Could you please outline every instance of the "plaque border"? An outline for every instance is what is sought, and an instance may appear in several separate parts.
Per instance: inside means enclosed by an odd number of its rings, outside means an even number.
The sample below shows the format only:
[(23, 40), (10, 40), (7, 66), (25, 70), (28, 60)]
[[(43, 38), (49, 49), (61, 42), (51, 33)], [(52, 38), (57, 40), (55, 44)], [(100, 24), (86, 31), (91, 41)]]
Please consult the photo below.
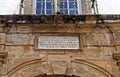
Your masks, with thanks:
[[(81, 34), (79, 33), (41, 33), (36, 35), (35, 44), (35, 50), (38, 51), (50, 51), (48, 50), (52, 51), (50, 50), (54, 51), (59, 50), (59, 51), (63, 50), (72, 51), (77, 51), (82, 49), (82, 45)], [(38, 49), (38, 40), (39, 36), (73, 36), (74, 38), (74, 36), (78, 37), (79, 45), (79, 49)]]

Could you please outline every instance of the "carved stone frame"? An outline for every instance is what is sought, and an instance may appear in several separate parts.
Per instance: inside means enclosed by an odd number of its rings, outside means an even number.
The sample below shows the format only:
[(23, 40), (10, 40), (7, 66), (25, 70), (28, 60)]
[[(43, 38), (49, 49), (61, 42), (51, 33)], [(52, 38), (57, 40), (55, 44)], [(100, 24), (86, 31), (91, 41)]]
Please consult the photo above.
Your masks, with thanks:
[[(48, 33), (50, 34), (45, 33), (41, 33), (37, 35), (36, 34), (35, 45), (35, 50), (39, 51), (46, 50), (50, 50), (48, 49), (38, 49), (38, 37), (41, 36), (74, 36), (72, 37), (77, 36), (78, 37), (79, 43), (79, 49), (60, 49), (61, 50), (70, 50), (74, 51), (72, 50), (76, 51), (77, 50), (77, 51), (82, 49), (82, 43), (81, 34), (78, 34), (74, 33), (76, 34), (72, 33)], [(55, 50), (56, 51), (58, 49), (49, 49), (54, 51)]]

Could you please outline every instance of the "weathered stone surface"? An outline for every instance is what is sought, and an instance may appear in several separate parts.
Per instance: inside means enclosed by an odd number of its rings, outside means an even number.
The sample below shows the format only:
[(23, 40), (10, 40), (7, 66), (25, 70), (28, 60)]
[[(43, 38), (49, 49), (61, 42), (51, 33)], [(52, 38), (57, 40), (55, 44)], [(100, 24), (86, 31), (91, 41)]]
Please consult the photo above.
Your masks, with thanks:
[[(117, 33), (120, 32), (120, 24), (115, 24), (117, 25), (112, 26), (114, 25), (111, 26), (113, 32)], [(114, 27), (115, 26), (117, 27)]]
[(112, 34), (106, 34), (108, 33), (104, 34), (100, 34), (92, 33), (89, 34), (90, 33), (86, 34), (84, 39), (86, 40), (85, 46), (86, 45), (105, 45), (103, 46), (108, 45), (112, 45), (113, 43), (113, 41)]
[(68, 62), (68, 64), (71, 60), (70, 55), (48, 55), (48, 61), (52, 62), (53, 61), (59, 61)]
[(120, 45), (120, 33), (115, 33), (115, 37), (114, 35), (115, 39), (115, 44)]
[(30, 33), (32, 31), (30, 27), (32, 26), (24, 25), (26, 26), (18, 26), (17, 31), (19, 33)]
[(6, 38), (6, 44), (9, 45), (33, 45), (34, 41), (34, 37), (30, 34), (10, 34), (6, 35), (7, 40)]
[(5, 47), (4, 45), (0, 45), (0, 51), (4, 51), (5, 50), (4, 46)]
[[(17, 29), (16, 30), (18, 31), (13, 30), (13, 33), (10, 29), (10, 33), (0, 33), (0, 51), (4, 51), (8, 52), (8, 57), (6, 61), (7, 62), (6, 66), (1, 69), (6, 69), (7, 67), (7, 71), (3, 70), (0, 72), (4, 73), (4, 71), (8, 72), (9, 77), (21, 77), (22, 74), (25, 77), (34, 77), (42, 74), (46, 74), (51, 75), (56, 74), (71, 75), (75, 75), (85, 77), (119, 77), (119, 74), (113, 72), (116, 70), (114, 67), (118, 68), (117, 65), (114, 65), (115, 63), (112, 58), (114, 52), (120, 52), (119, 39), (119, 33), (109, 32), (110, 31), (106, 28), (97, 28), (97, 31), (96, 28), (95, 29), (93, 25), (82, 24), (82, 26), (79, 25), (75, 26), (75, 24), (57, 24), (59, 25), (53, 24), (35, 24), (31, 27), (29, 25), (25, 26), (25, 24), (23, 25), (19, 25)], [(80, 49), (39, 49), (37, 48), (38, 42), (38, 37), (40, 36), (57, 36), (55, 37), (64, 36), (69, 36), (73, 37), (75, 36), (79, 37), (79, 39)], [(2, 77), (8, 77), (6, 76), (8, 75), (4, 76)], [(101, 25), (104, 26), (104, 24)]]
[(0, 44), (5, 44), (5, 38), (6, 34), (4, 33), (0, 33)]

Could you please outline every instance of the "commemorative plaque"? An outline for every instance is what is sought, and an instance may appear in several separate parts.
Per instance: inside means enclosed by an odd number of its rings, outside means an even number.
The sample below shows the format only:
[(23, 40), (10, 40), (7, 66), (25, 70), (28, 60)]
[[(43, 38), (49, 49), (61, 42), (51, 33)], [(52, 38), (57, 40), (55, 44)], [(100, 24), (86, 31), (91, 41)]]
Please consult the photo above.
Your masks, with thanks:
[(75, 36), (39, 36), (38, 39), (38, 49), (79, 49), (79, 37)]

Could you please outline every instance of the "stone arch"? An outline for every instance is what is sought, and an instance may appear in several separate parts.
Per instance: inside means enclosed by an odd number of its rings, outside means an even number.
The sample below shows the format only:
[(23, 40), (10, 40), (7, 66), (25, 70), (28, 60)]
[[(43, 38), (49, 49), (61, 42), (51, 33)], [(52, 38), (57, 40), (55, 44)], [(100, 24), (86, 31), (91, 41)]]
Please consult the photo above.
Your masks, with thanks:
[[(20, 70), (23, 70), (24, 68), (28, 68), (32, 66), (32, 65), (37, 65), (38, 63), (41, 67), (43, 64), (44, 63), (48, 63), (44, 61), (43, 61), (40, 59), (36, 59), (34, 60), (33, 60), (25, 62), (14, 68), (10, 71), (8, 73), (8, 77), (12, 77), (12, 75), (16, 73)], [(76, 63), (80, 66), (79, 64), (82, 64), (97, 70), (102, 73), (106, 75), (105, 77), (113, 77), (113, 75), (101, 67), (98, 66), (92, 63), (88, 62), (84, 60), (80, 60), (76, 59), (78, 60), (73, 60), (72, 63)], [(27, 76), (30, 77), (34, 77), (38, 75), (40, 75), (40, 73), (35, 73), (35, 75)], [(65, 72), (64, 76), (66, 74)], [(41, 73), (44, 74), (46, 73)], [(76, 74), (75, 76), (77, 76)], [(20, 77), (22, 77), (21, 75)], [(46, 66), (46, 65), (45, 64), (45, 66)], [(35, 66), (33, 66), (33, 67), (34, 67)], [(76, 67), (76, 66), (75, 65), (75, 67)], [(73, 68), (74, 68), (74, 67), (73, 66)], [(74, 74), (73, 73), (73, 75), (74, 75)], [(79, 76), (78, 75), (78, 77), (79, 77)], [(81, 76), (80, 75), (80, 77), (81, 77)], [(85, 77), (86, 77), (86, 76), (85, 75)]]
[(25, 67), (30, 66), (34, 64), (40, 64), (44, 62), (45, 61), (41, 61), (41, 59), (35, 59), (33, 60), (27, 61), (19, 65), (8, 72), (8, 77), (12, 76), (11, 75)]
[(113, 77), (113, 75), (105, 69), (97, 65), (90, 62), (83, 60), (77, 59), (72, 62), (74, 62), (80, 64), (86, 65), (95, 69), (103, 73), (108, 77)]

